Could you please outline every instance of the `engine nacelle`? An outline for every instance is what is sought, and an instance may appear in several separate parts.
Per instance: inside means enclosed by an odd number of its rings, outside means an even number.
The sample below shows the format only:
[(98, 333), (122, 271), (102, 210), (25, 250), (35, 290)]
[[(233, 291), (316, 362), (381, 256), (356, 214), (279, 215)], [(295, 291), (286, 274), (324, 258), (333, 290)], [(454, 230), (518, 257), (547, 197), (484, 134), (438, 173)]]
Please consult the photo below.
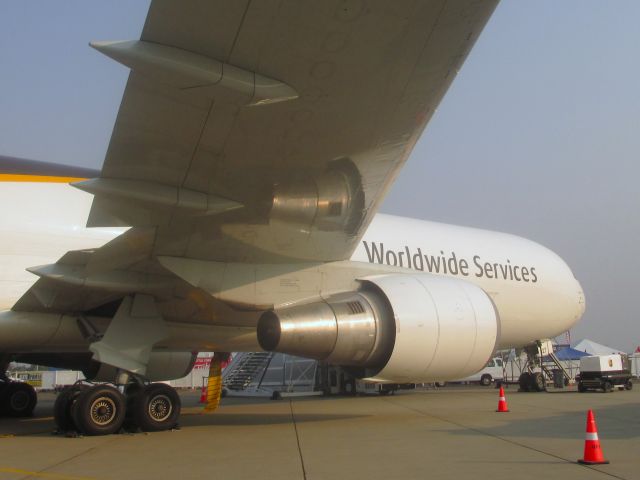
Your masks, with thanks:
[[(164, 381), (178, 379), (184, 377), (190, 373), (195, 363), (197, 357), (197, 353), (185, 352), (151, 352), (149, 361), (145, 377), (150, 381)], [(88, 380), (112, 382), (116, 378), (117, 372), (117, 368), (107, 364), (92, 362), (91, 366), (82, 372)]]
[(495, 349), (500, 327), (498, 315), (492, 301), (482, 289), (464, 280), (418, 273), (381, 275), (362, 279), (360, 291), (334, 295), (323, 301), (266, 312), (258, 322), (258, 339), (263, 349), (312, 358), (343, 366), (360, 367), (355, 370), (359, 376), (382, 382), (405, 383), (463, 378), (483, 368)]

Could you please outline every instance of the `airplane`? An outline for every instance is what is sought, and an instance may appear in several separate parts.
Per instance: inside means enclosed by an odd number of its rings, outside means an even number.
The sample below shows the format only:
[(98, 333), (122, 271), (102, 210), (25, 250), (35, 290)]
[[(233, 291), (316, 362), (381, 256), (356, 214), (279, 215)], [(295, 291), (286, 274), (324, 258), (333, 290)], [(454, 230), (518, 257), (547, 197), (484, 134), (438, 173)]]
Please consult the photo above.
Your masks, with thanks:
[[(139, 41), (92, 41), (91, 47), (131, 70), (101, 171), (0, 156), (0, 356), (2, 373), (12, 360), (82, 370), (89, 381), (68, 387), (57, 398), (53, 411), (58, 428), (95, 436), (117, 432), (125, 421), (149, 432), (175, 427), (180, 414), (180, 399), (173, 388), (159, 381), (180, 378), (192, 369), (197, 352), (274, 351), (312, 358), (347, 368), (355, 377), (390, 383), (425, 382), (462, 378), (482, 369), (497, 348), (529, 345), (567, 330), (580, 319), (586, 306), (583, 292), (569, 267), (558, 255), (534, 242), (508, 234), (379, 214), (377, 209), (496, 6), (497, 1), (387, 1), (335, 0), (290, 2), (210, 0), (152, 1)], [(0, 382), (0, 409), (5, 415), (30, 416), (37, 401), (34, 389), (4, 376)]]

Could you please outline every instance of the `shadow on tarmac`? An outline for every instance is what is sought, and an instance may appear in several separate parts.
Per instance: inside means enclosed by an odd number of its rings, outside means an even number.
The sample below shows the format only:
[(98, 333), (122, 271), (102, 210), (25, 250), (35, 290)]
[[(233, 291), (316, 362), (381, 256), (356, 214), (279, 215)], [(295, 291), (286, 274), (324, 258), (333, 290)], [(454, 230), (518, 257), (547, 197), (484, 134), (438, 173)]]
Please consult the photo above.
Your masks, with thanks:
[[(287, 424), (292, 423), (292, 418), (290, 414), (231, 413), (209, 414), (185, 412), (181, 416), (180, 423), (181, 427), (190, 427), (216, 425), (233, 426), (251, 426), (268, 425)], [(319, 422), (360, 418), (366, 417), (366, 415), (313, 414), (303, 414), (295, 413), (295, 423)]]
[[(537, 418), (518, 419), (517, 412), (506, 414), (504, 425), (486, 427), (482, 426), (450, 431), (452, 435), (491, 435), (501, 437), (580, 438), (584, 436), (586, 420), (586, 411), (570, 412), (549, 412), (548, 416)], [(594, 408), (598, 429), (601, 438), (616, 439), (628, 439), (640, 437), (640, 419), (638, 406), (635, 402)]]
[[(179, 424), (180, 428), (190, 428), (204, 426), (259, 426), (287, 424), (292, 423), (292, 417), (289, 412), (281, 413), (258, 413), (244, 412), (232, 413), (224, 410), (225, 406), (273, 404), (271, 400), (262, 398), (244, 399), (223, 399), (220, 410), (210, 413), (204, 413), (198, 402), (197, 395), (190, 392), (185, 395), (181, 395), (184, 410), (180, 417)], [(0, 417), (0, 437), (21, 436), (40, 436), (52, 434), (56, 428), (52, 413), (55, 394), (46, 394), (37, 406), (33, 417), (25, 418), (14, 418)], [(367, 415), (295, 413), (295, 418), (296, 423), (319, 422), (362, 418)], [(287, 402), (287, 400), (282, 400), (278, 402)]]

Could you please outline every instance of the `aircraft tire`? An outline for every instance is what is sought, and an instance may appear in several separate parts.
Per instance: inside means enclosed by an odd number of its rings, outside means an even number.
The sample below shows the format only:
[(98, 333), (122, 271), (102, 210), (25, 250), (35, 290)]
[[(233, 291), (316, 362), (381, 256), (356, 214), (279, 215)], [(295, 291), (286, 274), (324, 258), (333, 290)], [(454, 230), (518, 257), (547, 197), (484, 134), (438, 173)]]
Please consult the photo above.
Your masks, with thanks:
[(54, 405), (54, 420), (59, 432), (64, 432), (73, 431), (77, 429), (72, 416), (71, 409), (73, 403), (77, 398), (81, 390), (78, 386), (67, 386), (57, 396)]
[(519, 383), (520, 390), (524, 392), (528, 392), (530, 391), (531, 383), (531, 376), (532, 376), (529, 372), (525, 372), (520, 375), (518, 383)]
[(540, 392), (544, 391), (546, 386), (543, 374), (539, 372), (537, 372), (530, 376), (531, 384), (531, 390), (534, 391)]
[(74, 423), (80, 433), (91, 436), (104, 435), (112, 434), (118, 432), (121, 428), (125, 419), (126, 407), (126, 401), (124, 395), (115, 388), (107, 385), (97, 385), (81, 391), (76, 400), (71, 407), (71, 412)]
[(6, 385), (2, 393), (2, 402), (0, 409), (4, 415), (12, 417), (27, 417), (31, 416), (37, 403), (37, 395), (35, 389), (30, 385), (26, 383), (12, 381)]
[(147, 432), (169, 430), (177, 425), (181, 409), (181, 403), (180, 398), (175, 389), (168, 385), (161, 383), (154, 383), (145, 386), (136, 394), (132, 402), (130, 403), (131, 409), (129, 413), (129, 418), (142, 430)]

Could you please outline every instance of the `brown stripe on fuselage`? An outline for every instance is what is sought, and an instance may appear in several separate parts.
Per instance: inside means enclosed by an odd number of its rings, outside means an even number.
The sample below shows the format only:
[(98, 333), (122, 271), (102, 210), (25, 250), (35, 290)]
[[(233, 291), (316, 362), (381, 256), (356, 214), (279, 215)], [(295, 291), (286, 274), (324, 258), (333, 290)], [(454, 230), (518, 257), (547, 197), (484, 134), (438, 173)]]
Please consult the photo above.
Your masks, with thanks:
[(0, 182), (36, 182), (59, 183), (67, 183), (100, 176), (100, 171), (98, 170), (81, 167), (57, 164), (4, 156), (0, 156)]

